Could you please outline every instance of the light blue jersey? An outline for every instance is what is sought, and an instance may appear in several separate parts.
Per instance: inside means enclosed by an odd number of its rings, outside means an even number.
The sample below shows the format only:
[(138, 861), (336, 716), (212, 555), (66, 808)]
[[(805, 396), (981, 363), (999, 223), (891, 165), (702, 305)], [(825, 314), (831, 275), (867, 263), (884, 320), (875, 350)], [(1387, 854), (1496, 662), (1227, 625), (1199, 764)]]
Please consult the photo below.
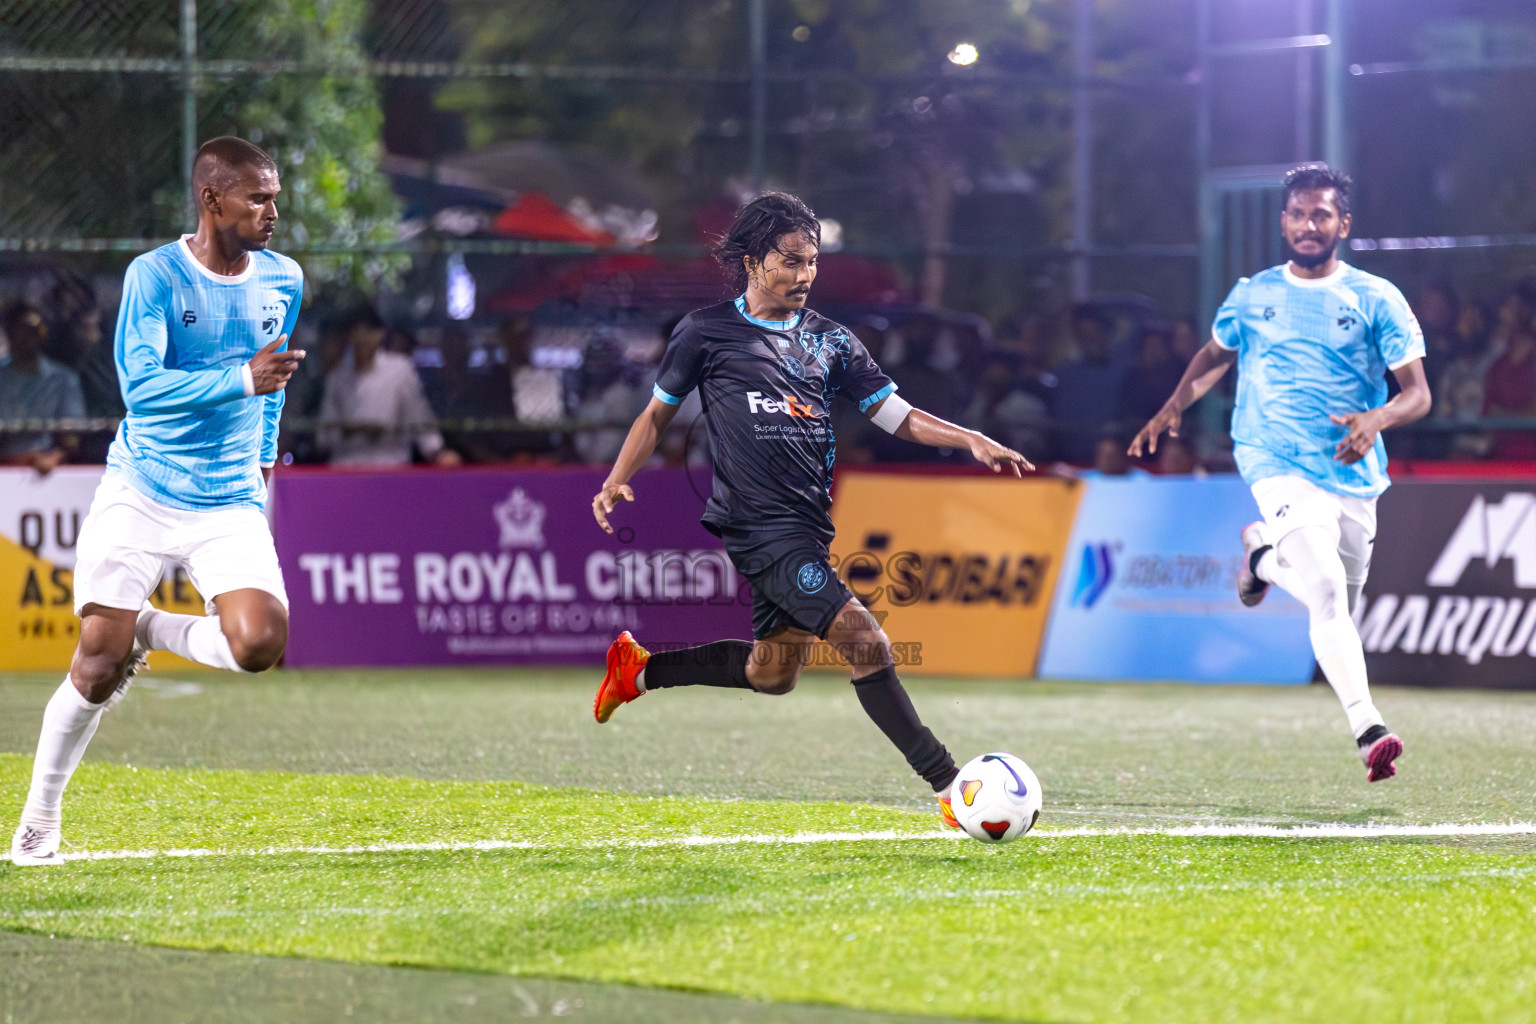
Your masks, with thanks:
[(1385, 446), (1379, 436), (1371, 453), (1351, 466), (1335, 459), (1335, 448), (1349, 430), (1330, 421), (1329, 415), (1364, 411), (1382, 406), (1388, 397), (1385, 375), (1426, 354), (1422, 332), (1402, 292), (1386, 280), (1342, 264), (1330, 277), (1313, 280), (1299, 278), (1283, 265), (1240, 280), (1217, 312), (1213, 330), (1215, 343), (1238, 352), (1238, 386), (1232, 429), (1237, 466), (1247, 484), (1278, 475), (1300, 476), (1332, 492), (1362, 498), (1376, 497), (1388, 487)]
[(302, 271), (292, 259), (269, 251), (250, 251), (246, 271), (234, 277), (215, 275), (194, 258), (184, 239), (135, 258), (127, 271), (115, 338), (115, 358), (127, 414), (108, 452), (108, 468), (123, 474), (136, 489), (166, 506), (193, 511), (265, 503), (265, 486), (259, 469), (273, 464), (284, 393), (248, 395), (245, 365), (261, 348), (294, 329), (302, 292)]

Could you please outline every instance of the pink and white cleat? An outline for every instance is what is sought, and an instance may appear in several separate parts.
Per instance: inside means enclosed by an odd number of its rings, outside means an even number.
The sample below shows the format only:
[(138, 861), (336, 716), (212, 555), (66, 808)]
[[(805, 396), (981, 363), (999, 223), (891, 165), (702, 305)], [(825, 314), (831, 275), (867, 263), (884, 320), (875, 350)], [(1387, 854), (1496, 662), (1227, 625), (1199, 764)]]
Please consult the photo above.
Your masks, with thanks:
[(1358, 749), (1363, 762), (1368, 770), (1368, 781), (1374, 782), (1392, 778), (1396, 773), (1395, 762), (1403, 753), (1404, 745), (1401, 739), (1395, 734), (1388, 732), (1384, 726), (1375, 726), (1358, 739)]

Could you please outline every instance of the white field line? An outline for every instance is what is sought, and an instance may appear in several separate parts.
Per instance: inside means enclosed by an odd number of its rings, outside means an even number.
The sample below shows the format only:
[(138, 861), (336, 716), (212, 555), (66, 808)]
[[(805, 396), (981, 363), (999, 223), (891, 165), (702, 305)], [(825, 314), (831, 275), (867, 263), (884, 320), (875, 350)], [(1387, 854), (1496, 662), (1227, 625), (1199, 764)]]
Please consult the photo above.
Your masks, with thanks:
[[(96, 851), (76, 851), (63, 854), (65, 860), (88, 861), (255, 856), (322, 855), (358, 855), (407, 852), (452, 852), (513, 850), (624, 849), (766, 845), (814, 845), (836, 843), (922, 841), (967, 838), (956, 831), (914, 833), (885, 830), (856, 832), (805, 832), (786, 835), (688, 836), (638, 840), (632, 839), (598, 840), (565, 844), (507, 840), (409, 842), (343, 846), (306, 846), (258, 848), (243, 850), (188, 849)], [(1291, 826), (1247, 825), (1200, 825), (1159, 828), (1098, 828), (1088, 827), (1042, 830), (1032, 833), (1030, 841), (1083, 838), (1141, 836), (1220, 838), (1360, 839), (1428, 837), (1536, 836), (1536, 822), (1420, 825), (1374, 825), (1322, 824)]]

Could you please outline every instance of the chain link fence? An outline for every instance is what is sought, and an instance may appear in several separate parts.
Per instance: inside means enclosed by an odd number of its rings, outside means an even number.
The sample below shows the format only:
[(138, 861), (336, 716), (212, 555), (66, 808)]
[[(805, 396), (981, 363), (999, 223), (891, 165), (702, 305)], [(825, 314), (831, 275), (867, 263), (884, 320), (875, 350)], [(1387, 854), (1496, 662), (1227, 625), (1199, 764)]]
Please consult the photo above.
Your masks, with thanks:
[[(1023, 314), (1004, 334), (1038, 364), (1067, 351), (1072, 261), (1087, 258), (1128, 359), (1142, 328), (1194, 309), (1193, 199), (1159, 185), (1192, 165), (1189, 52), (1158, 61), (1103, 59), (1089, 77), (1069, 65), (1070, 4), (1038, 4), (1010, 29), (1034, 46), (989, 40), (979, 66), (871, 59), (871, 48), (895, 44), (834, 9), (819, 23), (791, 0), (374, 0), (0, 0), (0, 300), (23, 296), (47, 310), (55, 335), (89, 347), (100, 379), (122, 270), (129, 258), (190, 228), (187, 176), (197, 142), (236, 132), (274, 150), (285, 175), (280, 249), (305, 261), (312, 299), (300, 324), (318, 367), (333, 365), (347, 341), (325, 326), (330, 315), (363, 297), (377, 301), (429, 378), (464, 350), (462, 370), (512, 376), (519, 360), (565, 378), (551, 449), (572, 458), (581, 429), (622, 427), (631, 410), (602, 406), (582, 362), (593, 345), (640, 362), (624, 372), (642, 379), (671, 318), (722, 296), (703, 243), (732, 196), (764, 179), (807, 194), (850, 241), (841, 251), (832, 230), (817, 305), (857, 323), (894, 368), (936, 262), (951, 302), (986, 318), (947, 317), (945, 358), (973, 387), (985, 374), (967, 355), (1009, 314)], [(1096, 98), (1101, 242), (1086, 250), (1057, 240), (1073, 197), (1069, 178), (1072, 98), (1085, 88)], [(496, 227), (522, 194), (543, 189), (573, 233), (565, 238), (516, 236)], [(515, 397), (438, 412), (451, 439), (484, 433), (515, 437)], [(318, 459), (320, 380), (310, 381), (285, 422), (292, 451)], [(1019, 432), (1092, 441), (1105, 424), (1053, 420), (1029, 409)], [(692, 197), (715, 197), (714, 220), (676, 216)], [(508, 317), (527, 322), (527, 343), (508, 347), (500, 338)], [(106, 399), (88, 405), (99, 433), (120, 412)], [(1172, 4), (1159, 31), (1175, 34), (1193, 5)], [(624, 160), (578, 159), (593, 152), (626, 153)], [(1161, 167), (1162, 177), (1129, 173), (1141, 165)], [(945, 411), (964, 416), (974, 393)], [(35, 429), (5, 415), (12, 433)]]

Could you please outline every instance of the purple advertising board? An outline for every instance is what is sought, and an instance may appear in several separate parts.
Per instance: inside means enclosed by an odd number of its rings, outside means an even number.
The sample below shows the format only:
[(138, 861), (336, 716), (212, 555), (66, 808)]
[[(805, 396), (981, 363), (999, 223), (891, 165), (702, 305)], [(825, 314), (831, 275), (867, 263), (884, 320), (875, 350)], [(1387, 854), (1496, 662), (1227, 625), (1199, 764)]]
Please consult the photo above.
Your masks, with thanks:
[(486, 469), (452, 471), (288, 472), (274, 480), (272, 511), (274, 532), (292, 606), (287, 665), (340, 666), (455, 664), (599, 664), (614, 635), (629, 628), (643, 644), (683, 644), (750, 635), (750, 597), (719, 543), (697, 521), (703, 504), (683, 470), (652, 470), (632, 480), (637, 501), (622, 504), (612, 518), (616, 534), (604, 534), (592, 518), (591, 502), (604, 477), (603, 471)]

